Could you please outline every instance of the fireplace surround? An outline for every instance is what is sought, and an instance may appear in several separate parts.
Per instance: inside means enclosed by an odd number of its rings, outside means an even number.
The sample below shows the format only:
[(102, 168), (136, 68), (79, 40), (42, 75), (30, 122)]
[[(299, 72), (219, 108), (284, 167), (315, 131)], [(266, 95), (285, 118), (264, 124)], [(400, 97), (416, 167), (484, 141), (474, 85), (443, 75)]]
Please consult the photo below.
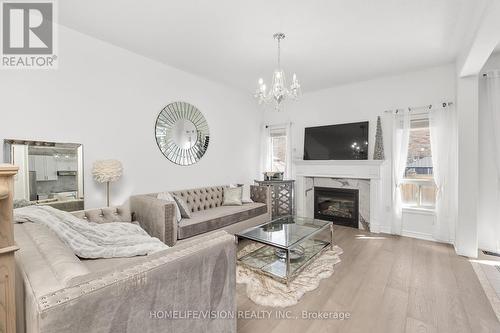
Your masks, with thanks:
[(349, 227), (358, 228), (359, 218), (359, 190), (357, 189), (336, 188), (328, 187), (314, 187), (314, 218), (318, 219), (331, 221), (335, 224)]
[(296, 204), (297, 215), (314, 218), (314, 202), (313, 187), (319, 186), (324, 187), (359, 189), (359, 229), (374, 232), (391, 232), (390, 220), (390, 199), (392, 194), (391, 175), (391, 170), (388, 164), (379, 160), (351, 160), (347, 161), (337, 160), (314, 161), (294, 160), (294, 165)]

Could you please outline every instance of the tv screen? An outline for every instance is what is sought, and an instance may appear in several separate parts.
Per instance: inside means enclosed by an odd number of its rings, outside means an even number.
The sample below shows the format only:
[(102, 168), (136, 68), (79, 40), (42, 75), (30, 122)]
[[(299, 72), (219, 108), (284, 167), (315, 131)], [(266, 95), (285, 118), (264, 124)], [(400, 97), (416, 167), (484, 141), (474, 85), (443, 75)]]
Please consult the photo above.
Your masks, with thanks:
[(352, 123), (305, 128), (304, 153), (304, 160), (364, 160), (368, 159), (368, 140), (369, 122)]

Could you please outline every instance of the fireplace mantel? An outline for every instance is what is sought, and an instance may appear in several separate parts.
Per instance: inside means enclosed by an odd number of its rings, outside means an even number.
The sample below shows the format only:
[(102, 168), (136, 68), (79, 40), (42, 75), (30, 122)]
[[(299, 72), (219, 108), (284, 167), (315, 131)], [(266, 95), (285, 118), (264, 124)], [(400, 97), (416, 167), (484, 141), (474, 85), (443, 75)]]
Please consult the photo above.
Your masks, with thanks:
[(373, 165), (377, 166), (382, 164), (385, 160), (302, 160), (298, 159), (293, 161), (295, 164), (306, 165), (312, 165), (316, 164), (323, 165)]
[(300, 216), (312, 217), (313, 213), (306, 210), (306, 197), (310, 190), (307, 185), (307, 179), (312, 178), (340, 178), (363, 179), (370, 180), (370, 195), (371, 219), (370, 223), (372, 232), (380, 232), (380, 220), (382, 212), (384, 206), (382, 193), (382, 189), (383, 167), (386, 165), (383, 160), (294, 160), (294, 171), (296, 182), (296, 200), (297, 214)]
[(384, 160), (294, 160), (295, 170), (295, 175), (298, 177), (324, 177), (347, 178), (370, 179), (380, 179), (381, 175), (381, 168), (384, 163)]

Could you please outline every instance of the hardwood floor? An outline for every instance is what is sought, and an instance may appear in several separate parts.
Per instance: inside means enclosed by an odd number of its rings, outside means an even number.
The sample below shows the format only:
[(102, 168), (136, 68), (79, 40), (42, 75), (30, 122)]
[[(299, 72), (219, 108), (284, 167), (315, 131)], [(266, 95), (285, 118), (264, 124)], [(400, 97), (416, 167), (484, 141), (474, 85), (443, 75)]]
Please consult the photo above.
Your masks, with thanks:
[[(264, 307), (254, 304), (246, 295), (244, 285), (237, 285), (238, 311), (272, 311), (270, 319), (238, 319), (238, 332), (264, 333), (327, 332), (475, 332), (500, 332), (500, 325), (480, 284), (469, 261), (463, 257), (457, 256), (451, 246), (437, 243), (390, 235), (365, 233), (359, 230), (339, 226), (335, 228), (335, 242), (345, 251), (333, 275), (329, 278), (322, 281), (319, 288), (306, 294), (296, 306), (282, 309)], [(290, 311), (290, 315), (301, 317), (302, 311), (317, 312), (349, 312), (351, 317), (347, 320), (324, 319), (318, 320), (290, 319), (277, 319), (275, 310)]]

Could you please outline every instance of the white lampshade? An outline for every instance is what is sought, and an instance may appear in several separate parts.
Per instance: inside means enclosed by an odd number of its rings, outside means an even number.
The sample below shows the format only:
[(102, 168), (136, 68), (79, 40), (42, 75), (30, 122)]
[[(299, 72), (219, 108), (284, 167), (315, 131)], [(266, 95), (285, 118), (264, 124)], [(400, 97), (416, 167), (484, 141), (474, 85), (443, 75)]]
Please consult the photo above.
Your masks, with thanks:
[(121, 162), (117, 160), (110, 159), (108, 160), (101, 160), (94, 162), (92, 172), (95, 181), (100, 183), (113, 182), (117, 181), (122, 175), (123, 168)]

